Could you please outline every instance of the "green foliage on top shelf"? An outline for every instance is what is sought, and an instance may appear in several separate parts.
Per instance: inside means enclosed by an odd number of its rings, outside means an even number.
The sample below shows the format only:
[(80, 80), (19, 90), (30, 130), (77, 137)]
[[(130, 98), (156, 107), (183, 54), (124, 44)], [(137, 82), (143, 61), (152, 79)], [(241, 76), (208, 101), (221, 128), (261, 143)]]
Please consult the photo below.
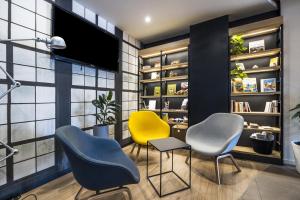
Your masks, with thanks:
[(116, 115), (120, 108), (120, 105), (115, 102), (117, 101), (113, 100), (112, 99), (113, 95), (112, 91), (109, 91), (108, 95), (103, 94), (98, 96), (98, 99), (93, 100), (92, 103), (95, 107), (99, 109), (99, 113), (96, 114), (96, 116), (100, 123), (100, 125), (107, 126), (105, 125), (110, 125), (116, 123), (115, 115)]
[(292, 119), (298, 118), (296, 119), (300, 120), (300, 104), (297, 105), (293, 108), (289, 110), (291, 111), (295, 111), (297, 112), (292, 115)]
[(236, 78), (242, 78), (240, 79), (246, 78), (249, 76), (245, 73), (244, 72), (238, 65), (236, 65), (234, 70), (233, 68), (230, 73), (232, 77), (233, 76)]
[(230, 45), (231, 47), (230, 51), (231, 55), (236, 55), (243, 54), (247, 49), (248, 48), (244, 47), (244, 40), (241, 35), (233, 35), (230, 39)]

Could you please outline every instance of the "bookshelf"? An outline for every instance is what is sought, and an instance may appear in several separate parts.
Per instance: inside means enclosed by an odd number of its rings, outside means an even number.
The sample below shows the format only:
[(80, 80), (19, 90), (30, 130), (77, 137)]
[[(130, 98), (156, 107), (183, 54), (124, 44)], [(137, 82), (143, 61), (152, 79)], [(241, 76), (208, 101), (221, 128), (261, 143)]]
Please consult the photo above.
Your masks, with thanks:
[[(283, 122), (282, 110), (283, 100), (283, 67), (282, 62), (283, 58), (282, 47), (282, 17), (277, 17), (232, 28), (228, 31), (230, 36), (237, 35), (241, 35), (244, 40), (244, 47), (249, 47), (250, 43), (263, 40), (265, 48), (251, 54), (248, 48), (246, 52), (242, 54), (230, 56), (230, 69), (235, 69), (237, 63), (243, 63), (245, 70), (242, 72), (249, 78), (256, 78), (257, 91), (250, 92), (246, 91), (251, 83), (243, 80), (240, 82), (234, 82), (235, 75), (230, 75), (233, 81), (231, 87), (231, 112), (243, 116), (247, 124), (237, 145), (233, 152), (236, 157), (258, 161), (278, 164), (282, 164), (282, 160), (283, 150), (282, 146), (283, 136), (282, 126)], [(271, 132), (275, 139), (272, 154), (268, 155), (258, 153), (254, 151), (250, 137), (252, 133), (262, 132), (264, 131)], [(278, 56), (278, 62), (274, 65), (270, 67), (270, 60)], [(277, 79), (269, 85), (265, 81), (273, 78)], [(270, 90), (264, 91), (262, 87), (270, 86)], [(242, 87), (237, 91), (236, 86)], [(267, 105), (266, 107), (266, 102), (274, 102)], [(249, 104), (250, 110), (247, 108)]]
[[(187, 108), (182, 108), (182, 102), (188, 99), (188, 51), (189, 39), (187, 39), (178, 41), (145, 49), (139, 50), (139, 110), (147, 110), (155, 112), (162, 118), (165, 119), (167, 115), (167, 121), (171, 128), (176, 125), (182, 125), (187, 128), (188, 126), (188, 112)], [(155, 101), (156, 106), (155, 109), (149, 109), (150, 101)]]

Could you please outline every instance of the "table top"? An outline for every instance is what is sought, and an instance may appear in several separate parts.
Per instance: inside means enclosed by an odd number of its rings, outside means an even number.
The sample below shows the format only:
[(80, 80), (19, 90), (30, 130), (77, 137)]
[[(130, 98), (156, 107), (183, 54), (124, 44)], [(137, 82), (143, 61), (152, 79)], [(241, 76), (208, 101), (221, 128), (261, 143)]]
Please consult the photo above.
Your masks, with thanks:
[(190, 145), (187, 144), (178, 139), (173, 137), (168, 137), (170, 138), (166, 138), (154, 140), (147, 141), (150, 142), (148, 143), (155, 147), (158, 151), (163, 152), (178, 149), (190, 148)]

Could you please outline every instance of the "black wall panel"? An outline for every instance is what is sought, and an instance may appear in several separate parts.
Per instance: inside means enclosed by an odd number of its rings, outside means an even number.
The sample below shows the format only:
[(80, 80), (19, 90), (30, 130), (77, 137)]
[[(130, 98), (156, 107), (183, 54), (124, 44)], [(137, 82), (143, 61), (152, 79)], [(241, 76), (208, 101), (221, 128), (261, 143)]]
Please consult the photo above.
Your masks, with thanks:
[(228, 20), (228, 16), (225, 16), (215, 19), (191, 26), (190, 31), (189, 73), (189, 125), (193, 125), (203, 120), (213, 113), (220, 112), (229, 112), (229, 63), (228, 28), (229, 24)]

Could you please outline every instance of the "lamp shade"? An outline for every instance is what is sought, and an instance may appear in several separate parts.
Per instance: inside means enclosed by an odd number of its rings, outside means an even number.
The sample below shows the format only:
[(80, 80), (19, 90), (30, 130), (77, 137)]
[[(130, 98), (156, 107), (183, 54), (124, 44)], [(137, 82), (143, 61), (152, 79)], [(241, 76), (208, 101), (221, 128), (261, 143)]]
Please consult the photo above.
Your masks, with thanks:
[(49, 40), (48, 38), (46, 43), (48, 48), (57, 49), (64, 49), (66, 48), (66, 44), (63, 38), (62, 38), (58, 36), (55, 36), (51, 37)]

